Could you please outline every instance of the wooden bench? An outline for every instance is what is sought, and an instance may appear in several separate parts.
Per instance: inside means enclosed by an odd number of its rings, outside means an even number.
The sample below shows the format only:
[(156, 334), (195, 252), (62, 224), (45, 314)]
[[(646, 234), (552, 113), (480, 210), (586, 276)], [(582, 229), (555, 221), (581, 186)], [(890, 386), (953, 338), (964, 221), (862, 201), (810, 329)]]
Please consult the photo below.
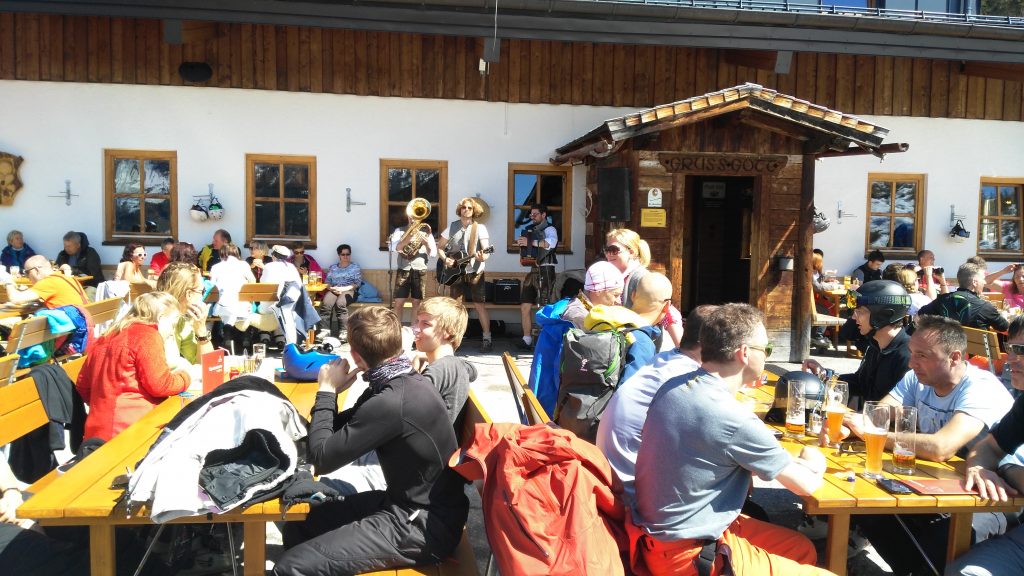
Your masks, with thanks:
[[(276, 302), (279, 298), (278, 294), (279, 284), (259, 283), (246, 283), (241, 286), (239, 293), (239, 301), (244, 302)], [(219, 291), (215, 286), (208, 294), (204, 301), (211, 304), (219, 301)]]
[(998, 375), (996, 365), (1002, 358), (1002, 354), (999, 343), (997, 332), (967, 327), (962, 327), (967, 337), (967, 353), (969, 357), (982, 357), (986, 360), (987, 368), (994, 374)]
[(151, 292), (155, 290), (155, 286), (147, 282), (134, 282), (129, 284), (129, 289), (128, 302), (134, 302), (137, 297), (143, 294)]
[(545, 424), (552, 421), (539, 401), (527, 384), (519, 369), (511, 355), (505, 351), (502, 358), (511, 390), (516, 403), (521, 423), (527, 425)]

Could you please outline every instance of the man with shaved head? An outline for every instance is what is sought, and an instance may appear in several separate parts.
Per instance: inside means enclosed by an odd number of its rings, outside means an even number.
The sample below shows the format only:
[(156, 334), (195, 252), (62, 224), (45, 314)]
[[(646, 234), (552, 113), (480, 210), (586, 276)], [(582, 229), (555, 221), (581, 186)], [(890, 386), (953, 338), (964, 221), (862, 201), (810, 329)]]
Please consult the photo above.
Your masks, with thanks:
[(14, 302), (29, 302), (41, 300), (47, 308), (53, 309), (68, 305), (83, 306), (89, 302), (81, 285), (73, 278), (64, 274), (55, 273), (46, 257), (41, 255), (37, 255), (28, 259), (25, 264), (24, 274), (32, 283), (30, 288), (18, 289), (13, 280), (9, 280), (5, 286), (9, 301)]

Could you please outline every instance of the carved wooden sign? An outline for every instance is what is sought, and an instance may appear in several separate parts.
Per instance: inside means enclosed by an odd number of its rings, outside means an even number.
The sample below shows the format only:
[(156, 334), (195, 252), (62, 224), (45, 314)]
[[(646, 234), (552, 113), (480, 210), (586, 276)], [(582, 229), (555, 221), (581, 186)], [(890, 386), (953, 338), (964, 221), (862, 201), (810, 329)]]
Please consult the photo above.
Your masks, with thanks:
[(668, 172), (679, 172), (721, 175), (774, 175), (788, 164), (788, 156), (783, 155), (694, 153), (661, 153), (658, 160)]
[(23, 160), (22, 157), (13, 155), (8, 153), (0, 152), (0, 205), (12, 205), (15, 194), (23, 187), (19, 177), (18, 170)]

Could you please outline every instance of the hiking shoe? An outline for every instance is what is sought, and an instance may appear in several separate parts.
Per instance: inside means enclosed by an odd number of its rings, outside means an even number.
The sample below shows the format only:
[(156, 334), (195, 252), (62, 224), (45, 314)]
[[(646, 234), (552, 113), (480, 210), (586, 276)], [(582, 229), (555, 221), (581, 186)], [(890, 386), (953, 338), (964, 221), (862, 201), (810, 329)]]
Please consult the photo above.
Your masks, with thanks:
[(493, 349), (493, 344), (491, 339), (482, 340), (480, 348), (480, 352), (491, 352)]
[(870, 542), (862, 533), (859, 526), (851, 526), (849, 533), (848, 546), (848, 553), (847, 557), (851, 558), (861, 553), (870, 546)]
[(532, 351), (533, 347), (532, 343), (527, 343), (525, 340), (521, 339), (517, 341), (517, 347), (521, 350), (528, 351)]

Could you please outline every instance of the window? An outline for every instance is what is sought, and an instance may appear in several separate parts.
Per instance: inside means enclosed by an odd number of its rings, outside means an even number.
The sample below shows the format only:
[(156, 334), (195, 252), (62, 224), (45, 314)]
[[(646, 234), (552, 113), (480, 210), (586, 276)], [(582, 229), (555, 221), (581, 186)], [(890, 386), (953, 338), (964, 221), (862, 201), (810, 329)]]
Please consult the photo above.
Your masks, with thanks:
[(316, 241), (316, 158), (311, 156), (270, 155), (246, 154), (246, 241), (258, 240), (267, 241), (302, 241), (315, 247)]
[(891, 255), (915, 255), (922, 247), (922, 235), (923, 210), (925, 202), (924, 174), (869, 174), (869, 184), (866, 252), (877, 249)]
[(508, 201), (508, 252), (518, 253), (519, 249), (514, 243), (529, 223), (530, 205), (535, 203), (544, 204), (548, 210), (548, 216), (558, 233), (558, 252), (571, 254), (571, 216), (572, 191), (571, 180), (572, 168), (553, 166), (546, 164), (514, 164), (509, 164)]
[(405, 212), (407, 204), (415, 198), (424, 198), (430, 202), (431, 211), (425, 222), (430, 225), (433, 235), (438, 238), (449, 219), (446, 211), (447, 199), (447, 161), (430, 161), (384, 159), (380, 160), (380, 250), (387, 250), (387, 239), (396, 228), (405, 228), (408, 222)]
[(1009, 253), (1021, 254), (1022, 211), (1021, 206), (1023, 179), (997, 179), (983, 178), (980, 187), (980, 198), (978, 232), (978, 253), (997, 255)]
[(106, 216), (105, 221), (105, 241), (112, 243), (126, 243), (138, 240), (146, 240), (177, 236), (176, 202), (177, 190), (176, 152), (165, 151), (114, 150), (108, 149), (104, 151)]

